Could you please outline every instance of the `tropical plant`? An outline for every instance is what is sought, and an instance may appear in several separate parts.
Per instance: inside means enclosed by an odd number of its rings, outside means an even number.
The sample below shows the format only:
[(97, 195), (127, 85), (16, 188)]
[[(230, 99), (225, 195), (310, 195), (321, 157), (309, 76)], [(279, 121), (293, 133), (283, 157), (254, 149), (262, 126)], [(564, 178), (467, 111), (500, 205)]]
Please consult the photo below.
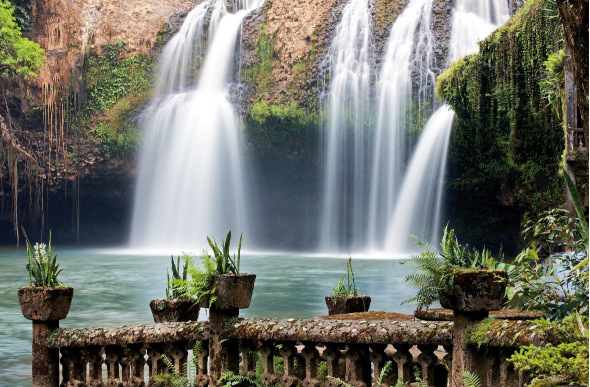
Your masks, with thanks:
[(173, 256), (171, 256), (171, 262), (172, 278), (167, 268), (167, 278), (166, 299), (189, 300), (187, 288), (190, 282), (187, 280), (188, 268), (193, 259), (191, 255), (185, 253), (181, 256), (185, 263), (182, 269), (180, 263), (181, 257), (177, 257), (176, 265)]
[(589, 309), (589, 302), (588, 291), (589, 285), (588, 250), (588, 227), (579, 196), (569, 175), (564, 170), (564, 178), (573, 200), (578, 217), (572, 221), (561, 219), (551, 223), (548, 228), (547, 213), (538, 220), (539, 225), (531, 224), (524, 231), (525, 235), (529, 230), (552, 230), (548, 233), (544, 231), (538, 231), (537, 235), (543, 234), (544, 245), (548, 244), (547, 240), (551, 241), (549, 252), (570, 250), (564, 253), (553, 254), (543, 260), (537, 253), (538, 245), (534, 240), (530, 247), (521, 252), (511, 264), (501, 264), (499, 268), (505, 269), (511, 278), (512, 286), (507, 287), (507, 296), (511, 305), (526, 310), (536, 310), (545, 312), (549, 319), (562, 319), (573, 313), (587, 314)]
[(535, 249), (539, 256), (550, 256), (557, 252), (561, 252), (571, 250), (579, 250), (583, 240), (579, 230), (576, 226), (578, 219), (570, 217), (567, 210), (557, 208), (543, 212), (541, 216), (535, 221), (528, 219), (523, 224), (523, 230), (521, 234), (529, 247)]
[(207, 241), (212, 249), (216, 264), (216, 270), (217, 274), (239, 274), (240, 264), (240, 255), (242, 239), (242, 235), (241, 234), (238, 247), (237, 258), (234, 253), (233, 259), (229, 253), (231, 238), (231, 231), (229, 231), (225, 239), (222, 239), (222, 245), (220, 249), (215, 239), (211, 240), (208, 236)]
[[(402, 303), (417, 302), (419, 308), (427, 307), (439, 299), (439, 290), (452, 290), (455, 276), (462, 271), (470, 270), (495, 269), (499, 261), (493, 257), (490, 251), (484, 248), (481, 252), (475, 249), (469, 249), (468, 245), (460, 245), (453, 229), (448, 230), (448, 225), (444, 227), (441, 243), (441, 253), (436, 253), (430, 244), (425, 244), (416, 239), (417, 244), (423, 249), (422, 253), (412, 256), (410, 263), (417, 267), (418, 271), (405, 277), (405, 281), (418, 288), (418, 294)], [(501, 250), (498, 255), (500, 261), (504, 258)]]
[(354, 296), (358, 296), (359, 294), (355, 284), (355, 277), (354, 272), (352, 266), (352, 261), (350, 257), (347, 263), (347, 272), (338, 283), (336, 286), (330, 284), (334, 292), (333, 296), (341, 297)]
[(29, 274), (30, 286), (41, 287), (48, 287), (50, 288), (62, 286), (62, 283), (58, 280), (58, 276), (61, 271), (57, 262), (57, 255), (53, 255), (52, 236), (50, 231), (48, 246), (43, 243), (37, 243), (32, 247), (24, 228), (22, 230), (26, 240), (27, 251), (28, 259), (26, 267)]

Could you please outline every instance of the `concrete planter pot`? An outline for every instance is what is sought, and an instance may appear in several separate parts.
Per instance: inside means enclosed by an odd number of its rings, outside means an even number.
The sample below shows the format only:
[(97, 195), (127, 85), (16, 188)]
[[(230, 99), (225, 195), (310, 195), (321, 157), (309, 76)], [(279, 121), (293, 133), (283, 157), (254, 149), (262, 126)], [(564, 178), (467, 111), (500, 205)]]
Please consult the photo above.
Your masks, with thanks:
[(23, 316), (27, 319), (35, 321), (57, 321), (66, 318), (70, 308), (73, 296), (74, 289), (71, 287), (58, 287), (54, 288), (36, 287), (26, 287), (18, 289), (18, 296)]
[(502, 270), (469, 270), (455, 273), (454, 286), (450, 291), (439, 291), (440, 302), (442, 307), (456, 311), (463, 312), (483, 312), (500, 310), (504, 302), (504, 297), (508, 279), (507, 272)]
[(362, 312), (365, 312), (369, 310), (371, 299), (369, 296), (326, 296), (325, 299), (328, 310), (328, 315), (343, 314)]
[(192, 300), (178, 300), (157, 299), (150, 301), (150, 306), (155, 323), (172, 322), (178, 322), (197, 321), (200, 309), (199, 305)]
[[(225, 274), (223, 275), (213, 275), (216, 288), (215, 294), (216, 300), (213, 305), (214, 308), (220, 310), (227, 310), (249, 308), (253, 292), (256, 275), (254, 274)], [(201, 300), (201, 307), (209, 307), (209, 300)]]

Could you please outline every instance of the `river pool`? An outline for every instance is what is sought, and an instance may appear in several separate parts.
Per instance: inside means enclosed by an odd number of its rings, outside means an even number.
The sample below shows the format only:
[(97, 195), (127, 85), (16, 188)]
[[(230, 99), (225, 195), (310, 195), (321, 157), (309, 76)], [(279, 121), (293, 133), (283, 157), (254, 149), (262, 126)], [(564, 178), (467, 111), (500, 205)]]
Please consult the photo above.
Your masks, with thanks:
[[(61, 281), (75, 288), (73, 301), (68, 317), (60, 322), (61, 327), (88, 327), (153, 323), (148, 301), (155, 298), (163, 298), (166, 284), (166, 270), (170, 263), (170, 255), (147, 255), (125, 250), (91, 249), (60, 249), (55, 251), (63, 271), (60, 275)], [(242, 254), (241, 271), (257, 274), (252, 304), (249, 309), (241, 310), (242, 317), (308, 318), (327, 314), (324, 297), (332, 292), (330, 284), (336, 284), (346, 272), (346, 257), (332, 257), (285, 253), (267, 254)], [(23, 317), (18, 303), (17, 288), (28, 285), (28, 275), (26, 269), (26, 250), (0, 250), (0, 386), (29, 386), (31, 382), (31, 349), (32, 323)], [(356, 276), (356, 285), (360, 292), (372, 298), (371, 309), (411, 314), (416, 305), (401, 305), (402, 301), (415, 294), (415, 289), (410, 288), (402, 279), (413, 270), (412, 266), (399, 264), (400, 260), (384, 259), (356, 259), (353, 255), (353, 265)], [(201, 313), (202, 318), (207, 319), (206, 313)]]

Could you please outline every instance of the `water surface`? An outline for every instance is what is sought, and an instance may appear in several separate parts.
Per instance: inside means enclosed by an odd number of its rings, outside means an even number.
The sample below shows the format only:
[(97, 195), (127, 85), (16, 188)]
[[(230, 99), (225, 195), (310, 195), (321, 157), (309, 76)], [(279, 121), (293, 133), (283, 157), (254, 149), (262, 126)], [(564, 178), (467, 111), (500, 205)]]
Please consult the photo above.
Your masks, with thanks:
[[(148, 301), (155, 298), (163, 298), (166, 284), (166, 270), (170, 263), (170, 255), (151, 255), (111, 250), (83, 249), (56, 249), (62, 272), (59, 277), (64, 283), (75, 288), (73, 302), (67, 319), (61, 321), (60, 326), (70, 328), (138, 324), (153, 323)], [(344, 275), (346, 268), (346, 258), (307, 256), (282, 253), (278, 254), (242, 254), (241, 271), (257, 274), (251, 308), (240, 311), (243, 317), (308, 318), (327, 314), (324, 297), (332, 292), (330, 284), (336, 284)], [(32, 323), (23, 318), (18, 301), (17, 288), (28, 285), (25, 251), (6, 250), (0, 252), (0, 386), (29, 386), (31, 382), (31, 349)], [(397, 261), (384, 259), (357, 259), (353, 258), (357, 287), (361, 293), (372, 297), (371, 309), (411, 314), (416, 306), (399, 304), (416, 293), (402, 280), (413, 268)], [(207, 318), (206, 313), (200, 313), (203, 319)]]

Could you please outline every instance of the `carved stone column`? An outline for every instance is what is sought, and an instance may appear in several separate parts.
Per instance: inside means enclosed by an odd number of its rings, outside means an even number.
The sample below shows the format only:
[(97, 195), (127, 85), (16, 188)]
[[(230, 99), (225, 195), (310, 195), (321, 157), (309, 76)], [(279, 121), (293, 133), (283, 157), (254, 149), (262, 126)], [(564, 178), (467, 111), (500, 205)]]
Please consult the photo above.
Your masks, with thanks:
[(220, 378), (224, 370), (230, 370), (236, 373), (239, 372), (239, 340), (228, 340), (223, 337), (223, 332), (234, 319), (238, 317), (239, 313), (239, 309), (235, 308), (221, 310), (211, 307), (209, 315), (209, 327), (210, 331), (209, 350), (210, 379), (211, 385), (217, 385)]

